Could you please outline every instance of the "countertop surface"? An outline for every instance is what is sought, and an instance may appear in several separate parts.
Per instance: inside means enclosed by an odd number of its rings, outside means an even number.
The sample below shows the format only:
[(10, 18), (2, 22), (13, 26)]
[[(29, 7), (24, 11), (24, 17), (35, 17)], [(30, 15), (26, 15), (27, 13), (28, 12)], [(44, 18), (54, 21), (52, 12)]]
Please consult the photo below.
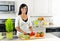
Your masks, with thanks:
[(22, 40), (18, 38), (17, 39), (9, 40), (5, 39), (1, 40), (0, 41), (58, 41), (56, 40), (60, 41), (60, 38), (59, 38), (56, 36), (50, 33), (46, 33), (46, 34), (45, 38), (41, 39), (37, 39), (29, 40)]
[(56, 28), (60, 27), (60, 25), (55, 24), (53, 25), (47, 25), (46, 28)]

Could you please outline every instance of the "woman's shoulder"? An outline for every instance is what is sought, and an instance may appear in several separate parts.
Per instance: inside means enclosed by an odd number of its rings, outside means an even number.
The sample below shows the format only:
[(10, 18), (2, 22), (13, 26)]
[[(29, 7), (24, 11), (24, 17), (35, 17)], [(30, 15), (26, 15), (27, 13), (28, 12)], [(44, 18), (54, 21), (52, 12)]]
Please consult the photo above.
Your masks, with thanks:
[(20, 17), (20, 15), (16, 16), (16, 19), (19, 19)]
[(29, 14), (28, 17), (29, 18), (30, 18)]
[(28, 19), (31, 20), (31, 16), (28, 15)]
[(18, 17), (20, 17), (20, 15), (15, 16)]

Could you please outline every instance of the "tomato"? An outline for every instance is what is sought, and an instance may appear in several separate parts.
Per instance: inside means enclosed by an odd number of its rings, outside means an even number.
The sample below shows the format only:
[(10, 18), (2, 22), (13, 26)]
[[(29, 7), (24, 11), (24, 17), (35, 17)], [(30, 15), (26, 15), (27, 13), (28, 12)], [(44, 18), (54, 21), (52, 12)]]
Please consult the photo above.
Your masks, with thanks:
[(30, 36), (33, 36), (31, 33)]
[(35, 32), (31, 32), (30, 35), (30, 36), (34, 36), (35, 34)]
[(35, 32), (31, 32), (31, 34), (35, 35)]

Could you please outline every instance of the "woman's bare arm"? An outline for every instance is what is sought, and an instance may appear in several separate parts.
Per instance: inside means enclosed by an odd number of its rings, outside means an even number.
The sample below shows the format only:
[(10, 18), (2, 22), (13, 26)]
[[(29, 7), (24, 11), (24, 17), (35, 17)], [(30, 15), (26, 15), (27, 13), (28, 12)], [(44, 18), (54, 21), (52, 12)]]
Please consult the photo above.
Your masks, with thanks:
[(24, 34), (26, 34), (26, 32), (25, 32), (18, 27), (15, 27), (16, 30)]
[(30, 31), (33, 31), (32, 26), (29, 27)]

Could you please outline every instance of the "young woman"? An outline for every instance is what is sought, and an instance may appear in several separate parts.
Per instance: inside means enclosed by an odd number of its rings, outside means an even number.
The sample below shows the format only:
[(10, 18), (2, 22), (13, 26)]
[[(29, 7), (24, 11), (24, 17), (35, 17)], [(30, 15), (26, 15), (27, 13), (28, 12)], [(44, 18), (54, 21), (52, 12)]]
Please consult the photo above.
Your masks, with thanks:
[(28, 10), (28, 6), (25, 4), (21, 4), (21, 7), (20, 5), (18, 16), (16, 17), (15, 24), (15, 28), (17, 31), (17, 35), (20, 35), (21, 33), (26, 34), (32, 32), (30, 31), (34, 31), (32, 29), (32, 25), (30, 17), (27, 15)]

